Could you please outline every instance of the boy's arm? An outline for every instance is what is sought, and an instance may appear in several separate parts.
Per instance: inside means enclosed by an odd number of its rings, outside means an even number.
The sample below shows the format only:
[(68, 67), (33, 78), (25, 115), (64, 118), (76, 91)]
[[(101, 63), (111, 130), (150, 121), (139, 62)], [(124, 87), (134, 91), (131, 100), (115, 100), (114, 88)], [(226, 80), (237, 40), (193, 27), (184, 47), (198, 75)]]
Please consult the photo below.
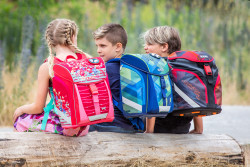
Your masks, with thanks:
[(202, 117), (194, 117), (193, 119), (194, 125), (194, 129), (188, 133), (198, 134), (202, 134), (203, 132), (203, 122)]
[(153, 118), (146, 118), (146, 129), (145, 133), (153, 133), (154, 131), (155, 121), (155, 117), (151, 117)]

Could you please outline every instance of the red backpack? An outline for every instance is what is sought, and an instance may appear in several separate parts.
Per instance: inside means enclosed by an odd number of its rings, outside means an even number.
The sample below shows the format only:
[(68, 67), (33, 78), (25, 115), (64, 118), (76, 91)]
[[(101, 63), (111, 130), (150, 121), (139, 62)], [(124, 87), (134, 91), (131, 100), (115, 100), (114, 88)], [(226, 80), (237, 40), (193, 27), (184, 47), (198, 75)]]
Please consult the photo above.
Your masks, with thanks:
[(222, 88), (221, 81), (218, 69), (215, 63), (214, 58), (207, 53), (203, 51), (176, 51), (170, 55), (167, 59), (171, 69), (174, 88), (173, 97), (174, 95), (174, 106), (173, 115), (180, 116), (204, 116), (213, 115), (217, 114), (221, 112), (222, 96)]
[(85, 58), (81, 59), (78, 54), (78, 60), (68, 61), (68, 59), (74, 56), (68, 56), (65, 62), (56, 62), (53, 68), (54, 72), (54, 76), (52, 80), (53, 88), (53, 92), (51, 88), (51, 99), (54, 99), (54, 106), (52, 107), (56, 113), (59, 117), (61, 124), (63, 128), (72, 128), (94, 124), (104, 122), (109, 122), (113, 121), (114, 117), (114, 113), (112, 101), (112, 97), (106, 72), (105, 64), (102, 58), (98, 57), (94, 58)]

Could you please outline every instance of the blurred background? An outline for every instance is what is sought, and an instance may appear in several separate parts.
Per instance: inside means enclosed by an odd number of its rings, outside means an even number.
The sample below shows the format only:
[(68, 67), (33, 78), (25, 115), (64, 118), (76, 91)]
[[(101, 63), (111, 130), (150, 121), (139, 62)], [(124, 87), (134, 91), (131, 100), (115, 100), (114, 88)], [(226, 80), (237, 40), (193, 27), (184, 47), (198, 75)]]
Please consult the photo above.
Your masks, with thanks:
[(128, 34), (128, 43), (125, 53), (144, 53), (143, 46), (143, 42), (140, 38), (140, 34), (150, 28), (155, 26), (166, 25), (172, 26), (178, 29), (182, 40), (182, 50), (202, 50), (207, 52), (215, 58), (222, 79), (223, 93), (223, 104), (230, 105), (250, 105), (250, 58), (248, 54), (250, 50), (249, 44), (250, 28), (250, 1), (246, 0), (140, 0), (1, 0), (0, 3), (0, 126), (7, 126), (12, 125), (12, 115), (17, 107), (24, 104), (32, 103), (36, 95), (37, 81), (36, 82), (38, 68), (48, 56), (48, 51), (44, 38), (44, 34), (47, 24), (55, 18), (67, 18), (75, 21), (79, 27), (78, 42), (78, 47), (94, 56), (97, 56), (95, 44), (92, 36), (92, 32), (105, 23), (120, 23), (126, 30)]

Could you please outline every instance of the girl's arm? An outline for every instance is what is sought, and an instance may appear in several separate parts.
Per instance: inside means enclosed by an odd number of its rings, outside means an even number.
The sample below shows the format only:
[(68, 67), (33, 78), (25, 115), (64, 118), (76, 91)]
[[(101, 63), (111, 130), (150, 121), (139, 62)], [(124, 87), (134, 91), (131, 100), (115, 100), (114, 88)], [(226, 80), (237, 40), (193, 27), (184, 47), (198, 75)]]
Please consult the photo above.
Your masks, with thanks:
[(24, 105), (16, 109), (14, 114), (13, 117), (14, 121), (21, 115), (25, 113), (28, 114), (39, 114), (43, 112), (43, 108), (44, 108), (48, 91), (49, 81), (50, 78), (49, 73), (48, 63), (46, 62), (41, 65), (38, 72), (38, 86), (37, 95), (35, 99), (35, 102), (31, 104)]
[(145, 133), (153, 133), (154, 131), (155, 121), (155, 117), (151, 117), (153, 118), (146, 118), (146, 129)]
[(194, 125), (194, 129), (188, 133), (201, 134), (203, 133), (203, 122), (202, 117), (194, 117), (193, 119)]

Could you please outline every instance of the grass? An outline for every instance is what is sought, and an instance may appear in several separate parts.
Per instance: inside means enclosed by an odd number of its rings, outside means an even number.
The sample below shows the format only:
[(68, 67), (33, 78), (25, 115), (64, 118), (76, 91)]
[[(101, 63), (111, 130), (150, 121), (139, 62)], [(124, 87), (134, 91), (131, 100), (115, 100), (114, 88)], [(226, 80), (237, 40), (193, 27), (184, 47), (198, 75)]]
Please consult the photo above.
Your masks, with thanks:
[(245, 90), (239, 90), (237, 86), (237, 80), (235, 79), (226, 79), (222, 80), (223, 100), (223, 105), (249, 105), (250, 103), (250, 94), (249, 96), (250, 89), (250, 85), (248, 84)]
[[(25, 104), (29, 104), (33, 102), (36, 95), (37, 87), (37, 82), (36, 80), (37, 72), (35, 72), (35, 65), (31, 65), (28, 70), (26, 77), (22, 85), (20, 87), (20, 69), (13, 72), (4, 71), (3, 76), (4, 85), (4, 89), (0, 90), (0, 126), (12, 126), (12, 117), (15, 110), (18, 107)], [(228, 80), (222, 77), (223, 99), (223, 105), (250, 105), (250, 95), (246, 92), (250, 92), (250, 85), (247, 85), (246, 90), (240, 92), (237, 88), (236, 80)], [(49, 100), (49, 98), (46, 99)]]
[(26, 73), (26, 78), (22, 84), (21, 86), (20, 81), (21, 83), (20, 75), (20, 71), (22, 70), (17, 70), (14, 72), (6, 72), (6, 71), (3, 73), (4, 89), (0, 90), (0, 126), (12, 126), (13, 116), (13, 114), (16, 108), (22, 105), (32, 103), (35, 97), (37, 83), (34, 78), (34, 74), (31, 72), (34, 71), (34, 65), (29, 68), (27, 75)]

